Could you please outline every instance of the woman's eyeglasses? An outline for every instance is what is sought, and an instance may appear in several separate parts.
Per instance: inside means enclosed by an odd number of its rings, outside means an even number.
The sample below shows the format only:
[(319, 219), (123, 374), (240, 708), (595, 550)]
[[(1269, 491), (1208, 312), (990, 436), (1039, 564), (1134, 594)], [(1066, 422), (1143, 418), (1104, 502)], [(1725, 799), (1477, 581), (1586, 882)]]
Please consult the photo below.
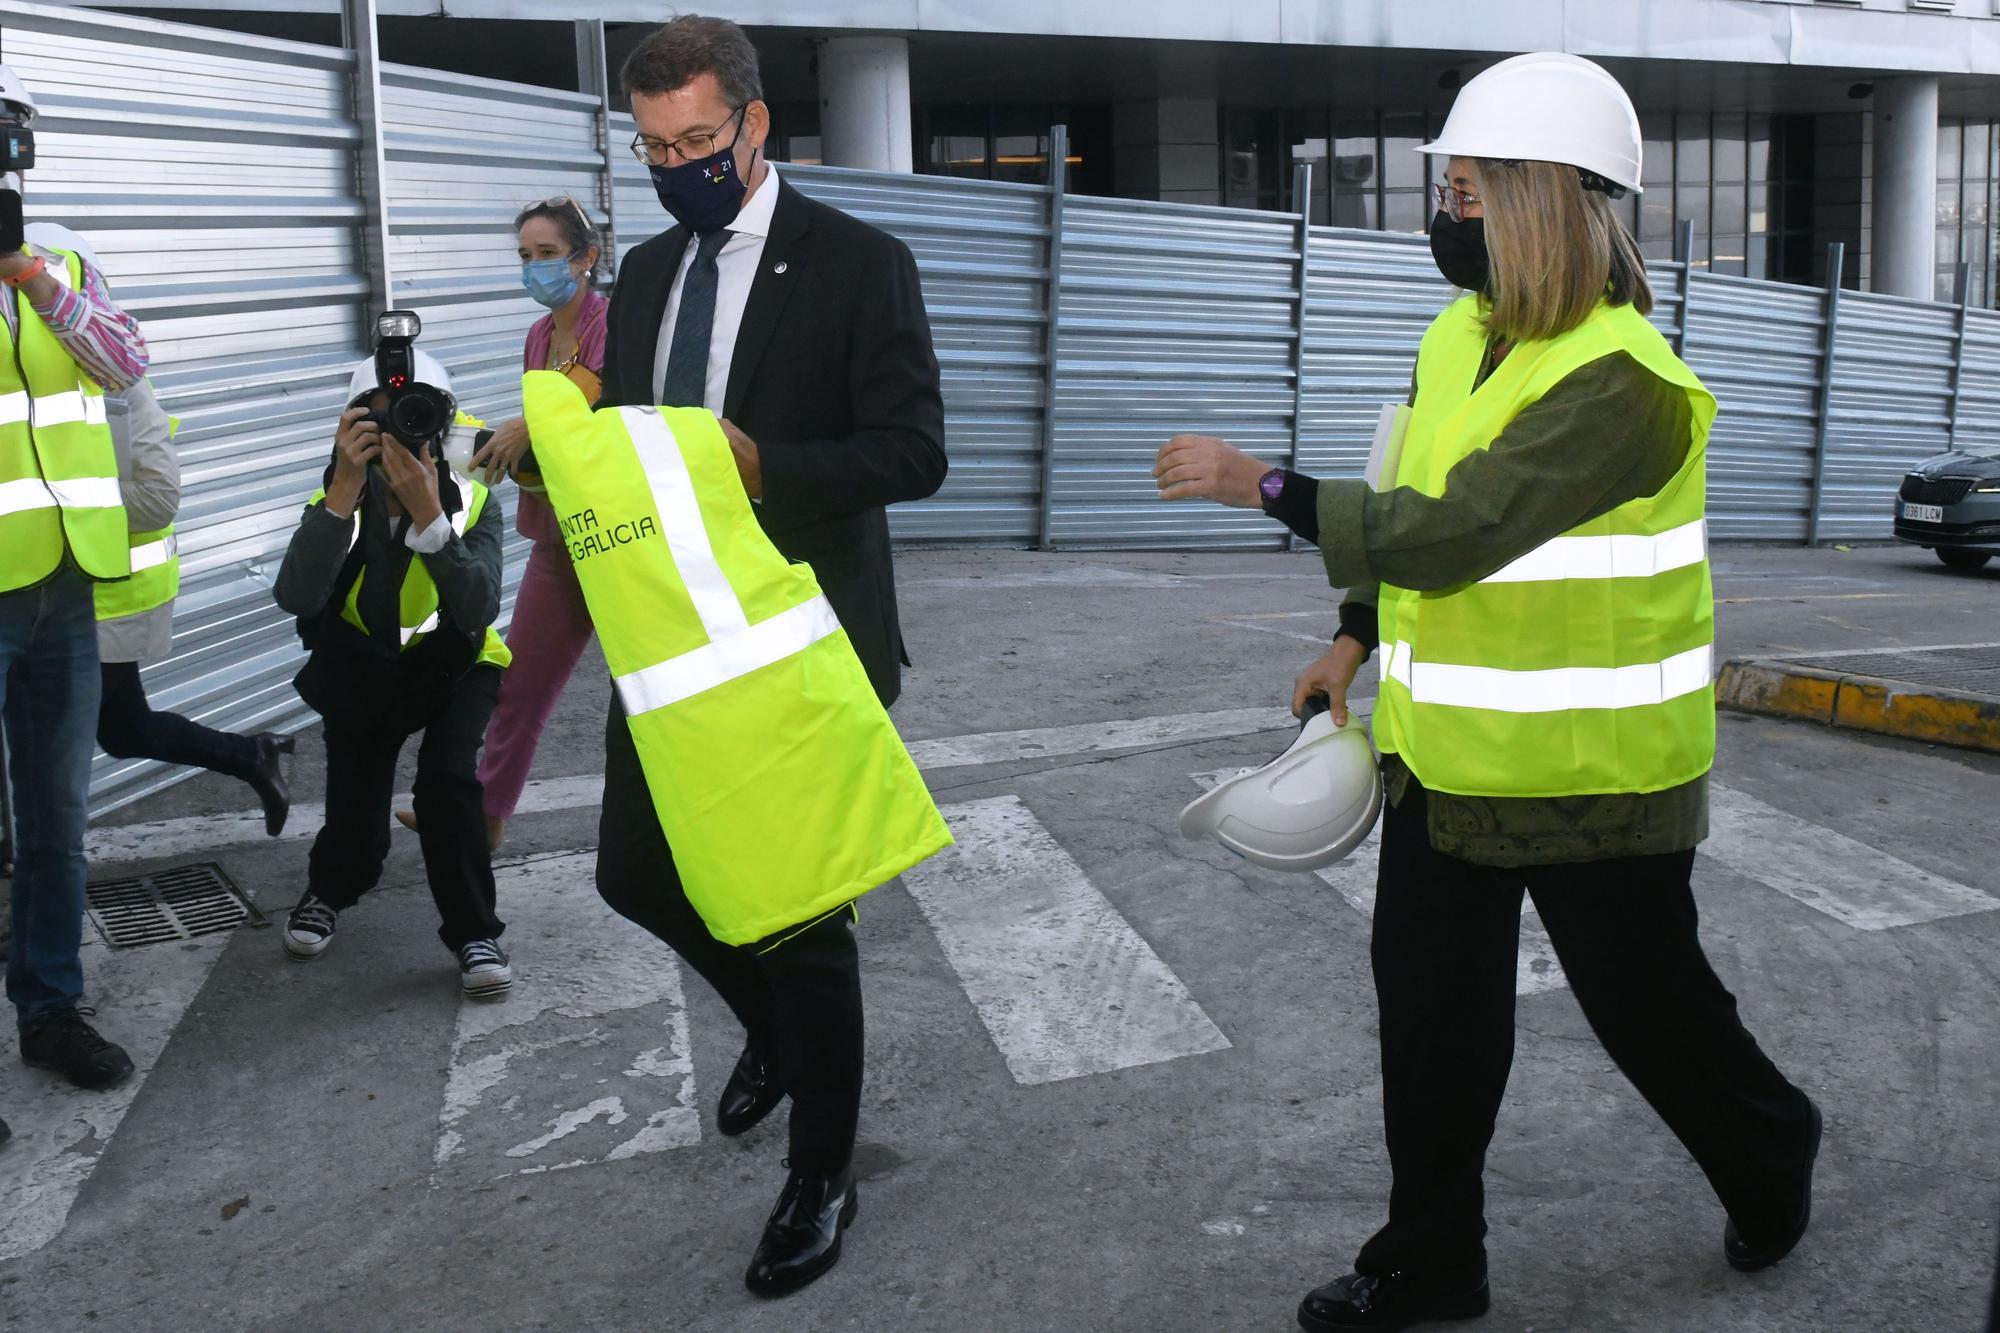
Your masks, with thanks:
[(589, 230), (592, 226), (588, 214), (572, 196), (561, 194), (525, 204), (519, 211), (525, 213), (548, 209), (569, 209)]
[(1469, 210), (1481, 206), (1481, 199), (1452, 185), (1439, 183), (1432, 186), (1435, 210), (1444, 212), (1453, 222), (1464, 222), (1469, 215)]

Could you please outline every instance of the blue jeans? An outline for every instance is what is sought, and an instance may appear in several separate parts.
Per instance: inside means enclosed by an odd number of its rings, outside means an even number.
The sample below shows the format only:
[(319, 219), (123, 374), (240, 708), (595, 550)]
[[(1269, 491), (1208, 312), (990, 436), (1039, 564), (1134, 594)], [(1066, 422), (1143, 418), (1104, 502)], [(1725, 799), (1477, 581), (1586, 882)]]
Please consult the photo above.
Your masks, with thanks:
[(77, 1005), (84, 991), (80, 952), (87, 872), (84, 850), (89, 782), (101, 688), (92, 585), (67, 567), (53, 579), (35, 588), (0, 594), (0, 708), (9, 755), (15, 826), (15, 873), (12, 882), (12, 935), (5, 990), (21, 1024)]

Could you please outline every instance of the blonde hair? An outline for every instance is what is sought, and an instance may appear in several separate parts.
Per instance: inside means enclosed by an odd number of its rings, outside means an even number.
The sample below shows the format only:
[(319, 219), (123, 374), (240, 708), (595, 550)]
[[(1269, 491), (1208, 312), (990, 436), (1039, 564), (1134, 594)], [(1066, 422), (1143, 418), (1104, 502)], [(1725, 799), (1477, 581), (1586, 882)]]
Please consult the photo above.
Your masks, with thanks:
[(1487, 296), (1481, 298), (1489, 334), (1507, 344), (1553, 339), (1580, 326), (1601, 301), (1634, 307), (1643, 316), (1655, 305), (1641, 254), (1602, 190), (1585, 190), (1577, 167), (1544, 161), (1506, 161), (1476, 158), (1491, 271)]

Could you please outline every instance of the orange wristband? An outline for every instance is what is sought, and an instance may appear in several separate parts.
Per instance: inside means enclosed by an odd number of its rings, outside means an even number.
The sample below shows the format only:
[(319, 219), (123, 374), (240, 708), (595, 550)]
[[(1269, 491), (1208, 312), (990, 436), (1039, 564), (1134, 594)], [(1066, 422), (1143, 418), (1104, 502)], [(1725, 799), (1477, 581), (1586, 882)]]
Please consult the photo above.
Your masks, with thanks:
[(4, 277), (0, 281), (11, 287), (18, 287), (41, 275), (46, 269), (46, 258), (42, 256), (35, 256), (33, 262), (28, 269), (18, 274)]

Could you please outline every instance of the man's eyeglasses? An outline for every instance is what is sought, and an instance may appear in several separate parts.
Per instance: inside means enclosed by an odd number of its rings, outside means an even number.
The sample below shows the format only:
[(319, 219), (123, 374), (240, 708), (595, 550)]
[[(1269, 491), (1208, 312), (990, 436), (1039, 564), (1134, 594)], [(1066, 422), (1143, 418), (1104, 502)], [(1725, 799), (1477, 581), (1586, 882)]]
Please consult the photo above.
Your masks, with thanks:
[(731, 113), (730, 117), (709, 132), (693, 133), (672, 141), (663, 141), (636, 133), (630, 145), (633, 155), (645, 165), (662, 168), (677, 157), (682, 164), (711, 157), (717, 150), (719, 135), (735, 121), (738, 128), (729, 145), (733, 147), (741, 132), (742, 120), (747, 110), (747, 102)]
[(1435, 210), (1444, 212), (1453, 222), (1464, 222), (1469, 215), (1469, 210), (1481, 206), (1481, 201), (1478, 197), (1449, 184), (1434, 183), (1432, 187)]

